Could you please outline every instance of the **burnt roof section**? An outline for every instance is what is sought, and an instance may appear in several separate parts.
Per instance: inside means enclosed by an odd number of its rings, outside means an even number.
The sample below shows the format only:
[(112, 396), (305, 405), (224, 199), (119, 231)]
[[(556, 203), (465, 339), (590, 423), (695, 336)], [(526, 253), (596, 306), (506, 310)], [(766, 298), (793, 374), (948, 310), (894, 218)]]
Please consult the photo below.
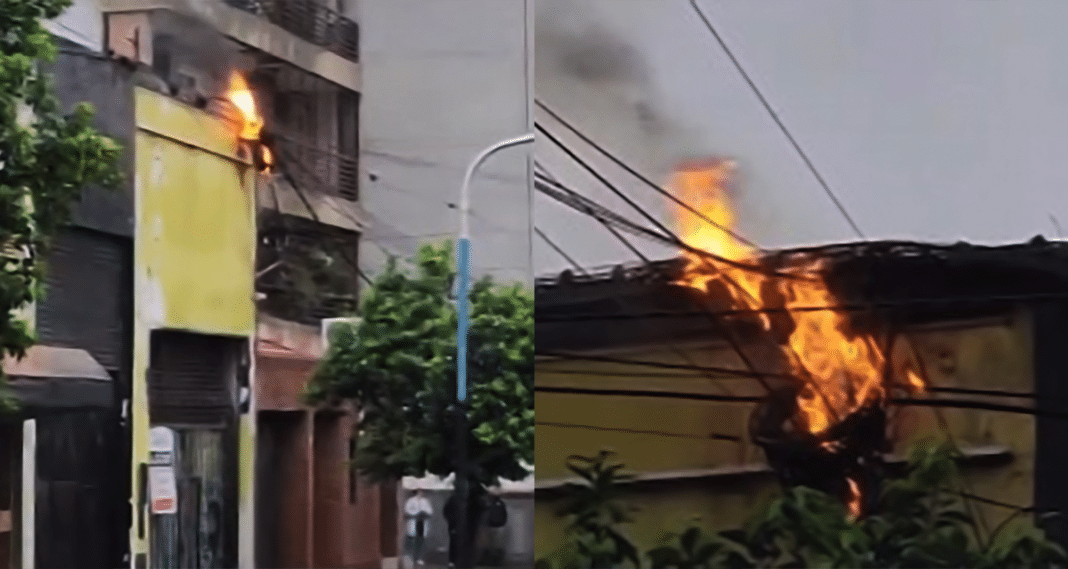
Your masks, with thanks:
[[(977, 317), (1011, 311), (1023, 303), (1068, 301), (1068, 242), (1052, 242), (1039, 236), (1025, 243), (997, 246), (986, 246), (961, 243), (947, 245), (902, 241), (858, 242), (770, 251), (759, 262), (770, 271), (794, 267), (816, 260), (824, 261), (826, 283), (843, 304), (873, 307), (864, 314), (875, 314), (879, 320), (912, 323)], [(671, 283), (680, 276), (686, 261), (680, 258), (649, 263), (618, 265), (578, 274), (570, 270), (535, 281), (538, 350), (583, 351), (719, 337), (722, 329), (706, 312), (733, 308), (727, 298), (714, 298)], [(686, 316), (648, 318), (644, 315), (673, 312)]]

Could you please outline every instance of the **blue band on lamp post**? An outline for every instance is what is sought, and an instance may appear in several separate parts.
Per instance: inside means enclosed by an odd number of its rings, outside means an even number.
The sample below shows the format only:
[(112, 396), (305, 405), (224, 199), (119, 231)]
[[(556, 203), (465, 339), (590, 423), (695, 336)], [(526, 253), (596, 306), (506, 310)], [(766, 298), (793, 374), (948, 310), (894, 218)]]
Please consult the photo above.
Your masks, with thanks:
[(468, 395), (467, 374), (469, 318), (470, 244), (469, 223), (470, 206), (469, 186), (478, 167), (489, 157), (500, 150), (534, 141), (534, 134), (530, 133), (521, 137), (502, 141), (483, 150), (471, 163), (466, 171), (461, 189), (460, 208), (460, 230), (457, 243), (457, 269), (458, 275), (457, 300), (457, 420), (455, 456), (455, 489), (457, 552), (453, 552), (457, 562), (457, 569), (469, 569), (473, 566), (470, 541), (474, 534), (469, 531), (469, 513), (468, 442), (469, 430), (466, 406)]
[(458, 329), (457, 334), (457, 401), (464, 402), (467, 398), (467, 365), (469, 318), (469, 300), (468, 296), (470, 267), (470, 240), (464, 236), (458, 240), (457, 247), (458, 285), (457, 294)]

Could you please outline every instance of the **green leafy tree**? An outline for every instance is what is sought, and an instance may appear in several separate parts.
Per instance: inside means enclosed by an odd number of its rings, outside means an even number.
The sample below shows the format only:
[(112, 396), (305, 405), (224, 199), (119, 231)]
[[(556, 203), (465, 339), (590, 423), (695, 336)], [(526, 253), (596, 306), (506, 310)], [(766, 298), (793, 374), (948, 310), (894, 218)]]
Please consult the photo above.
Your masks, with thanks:
[(119, 178), (116, 166), (120, 150), (114, 142), (98, 133), (91, 125), (93, 113), (89, 104), (78, 105), (70, 115), (64, 112), (54, 95), (50, 76), (42, 70), (42, 65), (55, 60), (56, 49), (51, 35), (43, 27), (40, 21), (57, 17), (71, 4), (71, 0), (0, 0), (0, 171), (0, 340), (0, 356), (13, 355), (20, 358), (34, 342), (32, 333), (17, 312), (40, 298), (44, 256), (57, 229), (69, 221), (72, 206), (86, 185), (114, 186)]
[[(358, 325), (338, 328), (331, 346), (309, 387), (308, 398), (313, 402), (346, 399), (355, 401), (361, 410), (355, 468), (372, 480), (391, 480), (428, 473), (444, 477), (455, 471), (454, 459), (457, 442), (456, 385), (456, 309), (449, 296), (455, 273), (451, 259), (451, 244), (424, 246), (413, 261), (415, 270), (409, 274), (393, 259), (364, 294)], [(466, 409), (471, 430), (466, 438), (472, 479), (483, 488), (495, 484), (499, 479), (520, 480), (529, 474), (526, 465), (533, 463), (534, 435), (533, 375), (533, 296), (518, 285), (504, 287), (486, 278), (472, 285), (468, 365), (469, 401)]]
[[(662, 544), (646, 553), (652, 567), (657, 569), (828, 568), (881, 568), (904, 569), (914, 567), (992, 569), (1000, 567), (1037, 568), (1068, 568), (1068, 555), (1032, 522), (1014, 514), (987, 539), (982, 538), (959, 493), (952, 491), (959, 475), (953, 453), (946, 447), (929, 445), (913, 448), (905, 476), (890, 481), (882, 491), (874, 512), (857, 521), (850, 520), (844, 507), (836, 498), (808, 488), (791, 488), (755, 514), (742, 528), (712, 533), (693, 523), (680, 532), (668, 533)], [(622, 536), (618, 528), (629, 519), (603, 518), (613, 527), (609, 529), (570, 525), (569, 539), (557, 553), (539, 562), (539, 569), (585, 569), (620, 566), (623, 557), (594, 559), (582, 545), (610, 532)], [(570, 502), (600, 503), (609, 497), (618, 502), (618, 489), (607, 489), (600, 478), (584, 476), (588, 483), (570, 489)], [(602, 496), (596, 500), (588, 497), (592, 492)], [(604, 471), (595, 467), (587, 473)]]
[(634, 509), (620, 498), (620, 485), (631, 479), (632, 475), (623, 472), (624, 465), (611, 460), (615, 453), (603, 449), (598, 455), (591, 457), (576, 455), (568, 457), (566, 465), (581, 481), (566, 484), (563, 489), (566, 496), (563, 507), (556, 513), (567, 522), (565, 545), (547, 559), (539, 562), (538, 569), (579, 569), (620, 567), (624, 562), (640, 567), (640, 553), (621, 528), (633, 521)]

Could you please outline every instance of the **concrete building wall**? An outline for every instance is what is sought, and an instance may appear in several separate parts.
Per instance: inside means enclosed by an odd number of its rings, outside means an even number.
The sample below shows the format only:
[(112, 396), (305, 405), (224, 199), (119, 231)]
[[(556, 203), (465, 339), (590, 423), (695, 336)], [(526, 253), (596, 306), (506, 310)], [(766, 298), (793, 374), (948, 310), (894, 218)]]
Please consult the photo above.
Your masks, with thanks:
[[(366, 271), (375, 272), (389, 253), (409, 257), (421, 244), (453, 238), (459, 226), (456, 211), (460, 183), (467, 164), (483, 148), (502, 139), (521, 135), (529, 130), (528, 67), (531, 46), (527, 40), (529, 0), (452, 0), (444, 1), (396, 0), (387, 2), (365, 1), (359, 3), (362, 45), (363, 92), (361, 110), (362, 205), (373, 219), (363, 238), (360, 259)], [(528, 169), (529, 147), (505, 150), (488, 162), (472, 186), (472, 261), (479, 274), (491, 274), (505, 281), (530, 282), (530, 233)]]
[[(60, 53), (51, 69), (54, 79), (55, 94), (67, 109), (83, 102), (89, 103), (95, 110), (94, 126), (126, 149), (132, 148), (134, 136), (132, 72), (128, 69), (60, 35), (57, 43)], [(88, 187), (74, 208), (73, 217), (75, 224), (99, 231), (129, 237), (133, 235), (133, 152), (124, 152), (119, 167), (124, 176), (121, 187), (114, 191)]]

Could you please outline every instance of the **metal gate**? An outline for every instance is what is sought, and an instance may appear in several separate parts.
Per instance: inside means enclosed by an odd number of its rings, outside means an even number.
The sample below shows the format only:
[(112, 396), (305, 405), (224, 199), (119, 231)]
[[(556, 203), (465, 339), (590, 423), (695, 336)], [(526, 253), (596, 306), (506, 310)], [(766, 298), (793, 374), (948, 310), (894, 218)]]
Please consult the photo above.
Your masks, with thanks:
[(175, 465), (178, 500), (177, 514), (157, 515), (153, 541), (153, 567), (160, 569), (207, 569), (233, 566), (227, 560), (227, 545), (237, 540), (225, 518), (227, 507), (227, 475), (224, 457), (225, 449), (225, 431), (197, 430), (178, 430), (176, 434)]
[(154, 331), (151, 340), (151, 365), (148, 378), (149, 416), (152, 425), (170, 427), (174, 432), (173, 466), (177, 492), (177, 513), (153, 515), (151, 555), (154, 569), (213, 569), (237, 566), (237, 391), (241, 374), (247, 373), (241, 362), (245, 343), (231, 338), (170, 331)]

